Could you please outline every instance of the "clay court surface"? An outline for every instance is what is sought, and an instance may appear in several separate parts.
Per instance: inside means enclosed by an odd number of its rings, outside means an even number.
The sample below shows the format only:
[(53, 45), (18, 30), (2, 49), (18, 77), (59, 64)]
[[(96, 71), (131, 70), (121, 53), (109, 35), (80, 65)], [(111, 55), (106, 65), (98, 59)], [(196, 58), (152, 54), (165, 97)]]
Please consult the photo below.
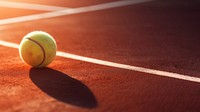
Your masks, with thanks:
[[(122, 1), (118, 0), (44, 0), (1, 0), (0, 3), (0, 112), (200, 112), (200, 11), (200, 2), (197, 0), (126, 0)], [(56, 58), (48, 67), (39, 69), (33, 68), (23, 63), (18, 52), (18, 46), (23, 37), (28, 33), (36, 30), (40, 30), (48, 32), (53, 36), (57, 43), (58, 50)]]

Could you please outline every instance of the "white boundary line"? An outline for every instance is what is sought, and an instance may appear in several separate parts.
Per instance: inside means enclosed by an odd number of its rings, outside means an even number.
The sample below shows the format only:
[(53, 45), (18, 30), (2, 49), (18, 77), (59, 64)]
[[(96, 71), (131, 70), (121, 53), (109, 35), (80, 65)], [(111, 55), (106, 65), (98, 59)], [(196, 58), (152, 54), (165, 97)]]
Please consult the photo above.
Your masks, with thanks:
[(61, 10), (52, 12), (45, 13), (39, 14), (30, 15), (26, 16), (17, 17), (6, 19), (4, 19), (0, 20), (0, 25), (4, 25), (14, 23), (16, 23), (28, 21), (36, 20), (48, 18), (61, 16), (75, 14), (87, 12), (102, 10), (113, 8), (125, 6), (135, 4), (147, 2), (148, 2), (153, 0), (122, 0), (124, 1), (119, 1), (107, 3), (95, 5), (83, 7), (70, 9)]
[(70, 9), (70, 8), (55, 6), (43, 5), (38, 4), (26, 3), (16, 2), (4, 1), (0, 1), (0, 7), (6, 7), (13, 8), (28, 9), (35, 10), (50, 11), (55, 11), (59, 10)]
[[(124, 6), (133, 4), (147, 2), (152, 0), (123, 0), (125, 1), (120, 1), (103, 4), (96, 5), (78, 8), (72, 9), (66, 9), (64, 10), (47, 13), (39, 14), (32, 15), (19, 17), (7, 19), (0, 20), (0, 25), (22, 22), (33, 20), (35, 20), (47, 18), (60, 16), (74, 14), (86, 12), (94, 11), (112, 8)], [(191, 76), (187, 76), (187, 75), (164, 71), (151, 69), (147, 68), (134, 66), (130, 65), (123, 64), (107, 61), (91, 58), (77, 55), (58, 51), (57, 54), (57, 56), (83, 61), (96, 64), (107, 66), (124, 69), (140, 72), (161, 76), (173, 78), (183, 80), (200, 83), (200, 78)], [(19, 45), (15, 43), (8, 42), (0, 40), (0, 45), (3, 46), (14, 48), (18, 49)]]
[[(91, 58), (77, 55), (63, 52), (59, 51), (57, 52), (57, 56), (64, 57), (64, 58), (68, 58), (81, 61), (92, 63), (96, 64), (101, 65), (112, 67), (124, 69), (140, 72), (149, 74), (153, 74), (155, 75), (167, 77), (171, 78), (175, 78), (176, 79), (188, 81), (200, 83), (200, 78), (197, 77), (189, 76), (182, 74), (170, 72), (165, 71), (157, 70), (141, 67), (134, 66), (130, 65), (123, 64), (107, 61)], [(9, 48), (14, 48), (18, 49), (19, 47), (19, 45), (15, 43), (8, 42), (0, 40), (0, 45), (2, 46), (11, 47)]]

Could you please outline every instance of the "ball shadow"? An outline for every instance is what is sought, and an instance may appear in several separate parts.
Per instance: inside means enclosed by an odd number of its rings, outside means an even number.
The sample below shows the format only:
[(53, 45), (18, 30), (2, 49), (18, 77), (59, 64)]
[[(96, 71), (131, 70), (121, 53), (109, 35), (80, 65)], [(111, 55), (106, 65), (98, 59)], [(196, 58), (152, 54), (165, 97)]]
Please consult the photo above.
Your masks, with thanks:
[(34, 84), (38, 87), (44, 92), (50, 96), (58, 100), (69, 104), (86, 108), (95, 108), (97, 105), (97, 101), (94, 95), (88, 87), (79, 81), (73, 78), (72, 78), (65, 74), (56, 70), (51, 69), (49, 68), (45, 68), (39, 69), (31, 68), (30, 73), (30, 78)]

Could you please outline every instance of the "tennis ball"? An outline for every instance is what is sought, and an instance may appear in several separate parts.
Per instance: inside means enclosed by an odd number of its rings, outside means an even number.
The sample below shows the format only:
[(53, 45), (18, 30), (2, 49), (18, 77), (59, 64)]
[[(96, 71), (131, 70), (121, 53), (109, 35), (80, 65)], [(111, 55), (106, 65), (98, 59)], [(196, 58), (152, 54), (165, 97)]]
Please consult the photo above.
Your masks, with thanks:
[(22, 60), (27, 64), (33, 67), (35, 67), (39, 68), (44, 67), (50, 64), (53, 60), (56, 54), (57, 49), (56, 42), (51, 35), (45, 32), (41, 31), (33, 31), (24, 36), (24, 37), (21, 42), (19, 48), (19, 53)]

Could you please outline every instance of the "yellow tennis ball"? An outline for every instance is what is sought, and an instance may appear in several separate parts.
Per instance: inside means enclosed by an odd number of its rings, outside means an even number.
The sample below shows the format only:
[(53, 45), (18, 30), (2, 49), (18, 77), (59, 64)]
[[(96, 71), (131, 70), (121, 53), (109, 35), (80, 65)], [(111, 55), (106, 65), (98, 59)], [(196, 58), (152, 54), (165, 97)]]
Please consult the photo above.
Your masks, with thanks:
[(21, 42), (19, 48), (19, 53), (22, 60), (29, 65), (33, 67), (44, 67), (50, 64), (53, 60), (56, 54), (57, 49), (56, 42), (51, 35), (45, 32), (41, 31), (33, 31), (24, 36), (24, 37)]

